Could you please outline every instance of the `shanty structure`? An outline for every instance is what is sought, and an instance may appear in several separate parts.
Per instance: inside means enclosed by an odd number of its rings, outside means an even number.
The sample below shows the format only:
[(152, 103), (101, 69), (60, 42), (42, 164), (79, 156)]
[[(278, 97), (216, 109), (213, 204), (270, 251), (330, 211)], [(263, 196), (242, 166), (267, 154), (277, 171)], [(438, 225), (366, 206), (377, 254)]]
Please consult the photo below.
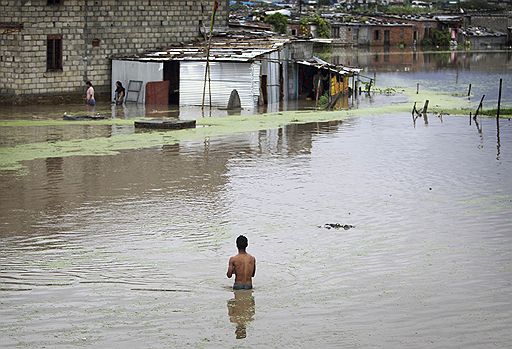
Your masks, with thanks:
[[(119, 57), (112, 60), (112, 86), (119, 80), (127, 87), (127, 101), (149, 104), (174, 104), (182, 106), (198, 106), (203, 104), (203, 90), (205, 90), (205, 104), (218, 108), (227, 108), (231, 94), (236, 90), (242, 108), (249, 109), (258, 106), (271, 106), (290, 99), (298, 99), (305, 95), (313, 98), (319, 86), (312, 84), (313, 75), (323, 71), (322, 76), (337, 76), (336, 84), (341, 81), (347, 85), (344, 80), (358, 73), (358, 70), (346, 70), (332, 66), (326, 62), (315, 60), (311, 61), (312, 53), (312, 43), (303, 41), (293, 41), (289, 38), (264, 31), (251, 32), (234, 32), (212, 39), (209, 57), (204, 43), (187, 44), (131, 57)], [(207, 61), (209, 61), (210, 71), (206, 74)]]
[(313, 57), (309, 59), (297, 61), (298, 73), (297, 87), (300, 96), (318, 101), (319, 97), (326, 94), (330, 102), (335, 100), (341, 95), (350, 95), (356, 89), (361, 69), (357, 68), (338, 66), (333, 65), (317, 57)]
[[(286, 46), (288, 39), (275, 36), (267, 32), (249, 35), (214, 37), (211, 45), (209, 61), (210, 71), (206, 78), (206, 88), (204, 85), (207, 60), (207, 51), (204, 43), (193, 43), (169, 48), (165, 50), (147, 53), (137, 56), (117, 58), (112, 60), (112, 82), (119, 80), (129, 85), (129, 80), (142, 82), (142, 88), (136, 101), (140, 103), (154, 104), (202, 105), (203, 88), (207, 89), (205, 104), (225, 109), (232, 91), (237, 90), (243, 108), (251, 108), (259, 103), (279, 103), (281, 92), (287, 97), (287, 91), (281, 91), (280, 81), (287, 81), (287, 62), (290, 54)], [(146, 84), (168, 81), (168, 91), (155, 100), (154, 95), (146, 89)], [(166, 84), (162, 83), (159, 90), (165, 89)]]

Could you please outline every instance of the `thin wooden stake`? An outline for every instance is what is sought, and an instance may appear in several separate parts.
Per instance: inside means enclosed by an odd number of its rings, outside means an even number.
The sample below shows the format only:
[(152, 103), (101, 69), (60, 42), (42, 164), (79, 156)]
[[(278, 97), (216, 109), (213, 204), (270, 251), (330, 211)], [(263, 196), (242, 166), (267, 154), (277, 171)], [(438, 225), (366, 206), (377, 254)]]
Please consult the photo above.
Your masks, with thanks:
[(213, 4), (213, 10), (211, 18), (210, 30), (209, 35), (207, 42), (207, 47), (206, 51), (207, 59), (206, 63), (204, 80), (203, 91), (202, 106), (202, 110), (204, 110), (205, 99), (206, 91), (206, 83), (208, 79), (209, 85), (209, 93), (210, 99), (209, 104), (211, 109), (212, 104), (211, 99), (211, 90), (210, 67), (210, 56), (211, 42), (214, 25), (215, 19), (215, 15), (218, 8), (218, 2), (215, 0)]
[(498, 102), (497, 111), (497, 118), (498, 126), (499, 126), (500, 108), (501, 104), (502, 86), (502, 79), (500, 79), (499, 86)]
[(470, 99), (472, 85), (470, 82), (469, 86), (468, 91), (467, 97), (468, 95), (468, 99)]
[(429, 104), (429, 100), (426, 100), (425, 104), (424, 105), (422, 113), (425, 114), (427, 113), (428, 106)]
[(477, 109), (473, 118), (475, 120), (478, 115), (478, 114), (482, 107), (484, 98), (485, 98), (485, 95), (483, 95)]

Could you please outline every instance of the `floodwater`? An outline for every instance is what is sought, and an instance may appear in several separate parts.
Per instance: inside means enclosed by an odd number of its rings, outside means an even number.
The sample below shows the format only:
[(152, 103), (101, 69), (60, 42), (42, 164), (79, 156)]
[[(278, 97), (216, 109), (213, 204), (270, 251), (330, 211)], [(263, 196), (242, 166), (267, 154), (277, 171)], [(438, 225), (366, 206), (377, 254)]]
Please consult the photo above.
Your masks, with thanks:
[[(478, 125), (461, 116), (430, 117), (427, 126), (421, 118), (413, 124), (410, 114), (358, 117), (346, 121), (285, 126), (279, 129), (226, 136), (175, 145), (127, 151), (111, 156), (50, 158), (25, 162), (25, 172), (0, 171), (0, 346), (4, 348), (158, 348), (281, 347), (372, 348), (509, 348), (512, 336), (512, 120), (502, 119), (498, 134), (495, 119), (480, 119)], [(249, 237), (249, 252), (256, 256), (258, 265), (253, 291), (233, 292), (225, 275), (229, 256), (236, 252), (235, 239), (241, 233)], [(324, 229), (326, 222), (353, 225), (353, 229)], [(107, 131), (96, 131), (101, 138), (113, 135)], [(2, 139), (14, 131), (0, 129)]]
[(502, 103), (512, 105), (512, 50), (504, 51), (453, 51), (447, 52), (425, 51), (411, 51), (395, 49), (387, 50), (380, 48), (347, 50), (346, 48), (334, 47), (321, 50), (318, 54), (332, 63), (363, 67), (362, 75), (367, 76), (362, 80), (367, 82), (369, 78), (375, 79), (377, 87), (401, 87), (416, 88), (448, 93), (459, 96), (469, 96), (474, 105), (478, 105), (483, 95), (485, 95), (483, 107), (489, 109), (496, 108), (498, 97), (500, 79), (502, 79)]

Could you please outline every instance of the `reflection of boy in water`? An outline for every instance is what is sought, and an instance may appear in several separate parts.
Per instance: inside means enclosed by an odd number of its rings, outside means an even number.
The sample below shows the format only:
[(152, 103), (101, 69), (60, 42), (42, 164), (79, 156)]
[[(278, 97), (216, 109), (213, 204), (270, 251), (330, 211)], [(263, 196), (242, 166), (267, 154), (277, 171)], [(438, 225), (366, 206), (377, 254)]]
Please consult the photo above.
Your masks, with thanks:
[(254, 298), (251, 291), (234, 291), (234, 298), (228, 301), (228, 313), (231, 322), (236, 324), (236, 331), (235, 329), (236, 338), (239, 339), (246, 338), (246, 325), (252, 320), (255, 313), (255, 303)]
[(236, 290), (243, 289), (252, 289), (252, 277), (254, 277), (256, 269), (256, 261), (254, 257), (246, 252), (246, 248), (248, 244), (248, 241), (246, 237), (241, 235), (237, 238), (236, 242), (238, 250), (238, 254), (230, 258), (227, 273), (227, 277), (231, 278), (234, 273), (236, 275), (234, 284), (232, 288)]

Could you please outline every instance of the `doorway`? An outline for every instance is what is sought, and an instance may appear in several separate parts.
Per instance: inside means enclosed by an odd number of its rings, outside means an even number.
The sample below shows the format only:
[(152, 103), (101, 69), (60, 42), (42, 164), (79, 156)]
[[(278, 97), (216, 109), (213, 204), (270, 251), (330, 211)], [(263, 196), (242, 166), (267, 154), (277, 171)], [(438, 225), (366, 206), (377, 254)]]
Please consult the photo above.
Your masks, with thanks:
[(164, 72), (163, 76), (164, 80), (169, 81), (169, 104), (174, 105), (179, 105), (179, 96), (180, 74), (180, 66), (179, 61), (169, 61), (164, 63)]

